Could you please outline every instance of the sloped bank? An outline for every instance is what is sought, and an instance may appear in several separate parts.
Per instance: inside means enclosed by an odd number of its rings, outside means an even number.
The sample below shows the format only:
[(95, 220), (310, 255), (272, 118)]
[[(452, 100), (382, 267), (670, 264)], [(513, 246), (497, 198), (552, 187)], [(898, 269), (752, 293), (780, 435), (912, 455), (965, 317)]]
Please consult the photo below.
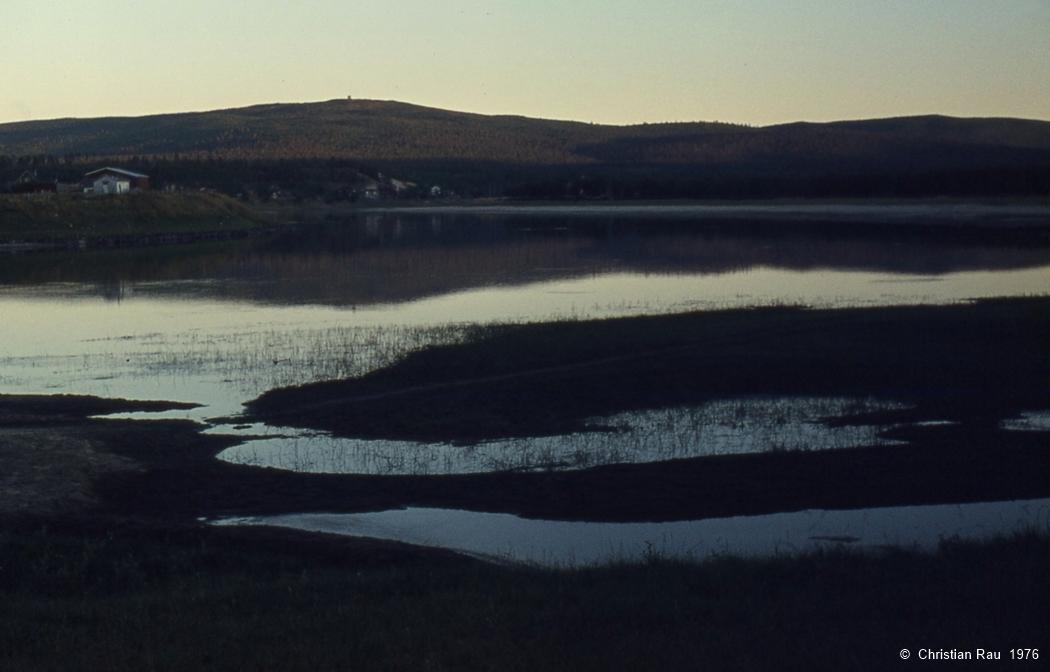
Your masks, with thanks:
[(210, 192), (145, 192), (118, 196), (63, 195), (29, 199), (23, 196), (0, 196), (0, 250), (12, 252), (55, 249), (180, 243), (248, 236), (266, 226), (269, 220), (250, 211), (237, 201), (224, 195)]

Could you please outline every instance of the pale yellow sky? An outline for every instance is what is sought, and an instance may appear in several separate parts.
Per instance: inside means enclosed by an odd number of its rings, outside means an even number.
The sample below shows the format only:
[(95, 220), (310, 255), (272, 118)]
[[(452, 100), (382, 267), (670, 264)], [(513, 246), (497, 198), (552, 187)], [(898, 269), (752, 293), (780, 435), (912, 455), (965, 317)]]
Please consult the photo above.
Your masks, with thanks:
[(759, 125), (800, 120), (816, 121), (935, 113), (959, 116), (1005, 116), (1050, 119), (1050, 0), (671, 0), (580, 0), (570, 3), (547, 0), (478, 0), (365, 2), (361, 0), (53, 0), (44, 6), (6, 1), (0, 9), (0, 122), (67, 117), (126, 116), (234, 107), (273, 102), (304, 102), (346, 97), (389, 99), (457, 110), (612, 123), (717, 120)]

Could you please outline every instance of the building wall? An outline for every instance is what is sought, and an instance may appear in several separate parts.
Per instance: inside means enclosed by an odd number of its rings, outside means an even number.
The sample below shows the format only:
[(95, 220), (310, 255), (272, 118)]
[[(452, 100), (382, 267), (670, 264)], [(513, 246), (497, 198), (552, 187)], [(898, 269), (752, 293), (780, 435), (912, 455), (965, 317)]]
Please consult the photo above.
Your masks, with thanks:
[[(148, 176), (137, 177), (116, 172), (107, 170), (88, 175), (86, 179), (93, 180), (93, 185), (97, 185), (102, 181), (108, 179), (112, 181), (124, 182), (128, 184), (128, 189), (124, 191), (105, 192), (108, 193), (127, 193), (130, 189), (143, 190), (149, 190), (149, 180)], [(95, 193), (104, 193), (99, 191), (96, 186)]]
[(125, 178), (118, 178), (108, 175), (104, 175), (95, 181), (93, 186), (95, 194), (123, 194), (130, 192), (130, 182)]

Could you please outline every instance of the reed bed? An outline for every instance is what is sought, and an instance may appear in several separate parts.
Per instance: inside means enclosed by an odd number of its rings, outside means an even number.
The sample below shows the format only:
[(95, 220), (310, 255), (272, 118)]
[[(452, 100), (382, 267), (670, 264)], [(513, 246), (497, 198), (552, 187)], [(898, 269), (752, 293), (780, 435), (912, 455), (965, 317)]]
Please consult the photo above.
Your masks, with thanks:
[(722, 399), (698, 405), (625, 413), (589, 419), (589, 430), (565, 435), (486, 441), (472, 444), (343, 439), (322, 433), (307, 432), (288, 437), (250, 441), (222, 452), (219, 457), (227, 462), (307, 473), (331, 473), (389, 475), (444, 475), (504, 471), (573, 470), (611, 464), (640, 463), (709, 456), (766, 452), (826, 450), (896, 443), (879, 435), (886, 428), (880, 424), (829, 426), (825, 420), (904, 408), (905, 405), (871, 399), (826, 398)]

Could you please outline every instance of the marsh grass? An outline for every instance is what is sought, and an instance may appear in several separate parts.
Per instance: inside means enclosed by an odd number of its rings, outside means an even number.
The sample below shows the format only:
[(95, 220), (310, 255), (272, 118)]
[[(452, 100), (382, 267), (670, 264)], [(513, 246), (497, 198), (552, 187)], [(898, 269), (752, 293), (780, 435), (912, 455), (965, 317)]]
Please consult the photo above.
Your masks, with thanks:
[(932, 554), (896, 548), (870, 554), (833, 550), (759, 560), (724, 557), (685, 561), (662, 557), (657, 547), (640, 562), (557, 569), (500, 565), (406, 551), (373, 555), (308, 535), (251, 536), (224, 530), (180, 532), (34, 529), (0, 532), (0, 667), (22, 670), (390, 670), (887, 669), (898, 665), (902, 647), (1010, 648), (1017, 641), (1045, 648), (1048, 619), (1050, 536), (1034, 531), (982, 543), (947, 540)]
[(193, 386), (203, 383), (218, 386), (231, 405), (273, 388), (357, 376), (392, 365), (421, 348), (464, 342), (478, 328), (471, 325), (450, 324), (418, 327), (405, 325), (305, 327), (288, 326), (211, 332), (190, 328), (172, 333), (152, 333), (85, 342), (81, 353), (69, 355), (44, 354), (30, 357), (0, 357), (0, 384), (15, 388), (23, 385), (65, 388), (73, 381), (118, 380), (118, 387), (126, 381), (145, 381)]
[(274, 387), (362, 375), (395, 364), (409, 354), (425, 347), (461, 343), (473, 329), (467, 325), (448, 324), (438, 326), (418, 327), (398, 325), (368, 326), (340, 326), (312, 329), (266, 329), (224, 334), (206, 334), (192, 331), (159, 339), (139, 364), (137, 374), (146, 377), (165, 376), (208, 375), (233, 382), (244, 394), (256, 394)]
[(231, 463), (315, 473), (442, 475), (503, 471), (576, 470), (611, 464), (639, 463), (720, 455), (802, 450), (825, 450), (895, 443), (880, 437), (883, 426), (858, 424), (829, 427), (823, 420), (904, 408), (900, 405), (869, 399), (797, 398), (745, 398), (709, 402), (698, 405), (625, 413), (588, 420), (586, 430), (565, 435), (495, 440), (468, 444), (344, 439), (314, 432), (290, 438), (255, 440), (227, 449), (218, 457)]
[[(479, 441), (525, 436), (547, 436), (584, 431), (590, 418), (759, 395), (778, 397), (870, 397), (916, 406), (914, 411), (896, 414), (912, 421), (957, 420), (971, 424), (996, 423), (1025, 409), (1046, 408), (1049, 364), (1044, 337), (1050, 315), (1050, 303), (1044, 298), (990, 300), (947, 306), (825, 310), (770, 308), (602, 320), (492, 326), (476, 332), (460, 343), (422, 349), (392, 365), (359, 377), (274, 390), (247, 404), (249, 413), (264, 421), (327, 430), (346, 437), (428, 441)], [(873, 423), (855, 413), (850, 422)]]

